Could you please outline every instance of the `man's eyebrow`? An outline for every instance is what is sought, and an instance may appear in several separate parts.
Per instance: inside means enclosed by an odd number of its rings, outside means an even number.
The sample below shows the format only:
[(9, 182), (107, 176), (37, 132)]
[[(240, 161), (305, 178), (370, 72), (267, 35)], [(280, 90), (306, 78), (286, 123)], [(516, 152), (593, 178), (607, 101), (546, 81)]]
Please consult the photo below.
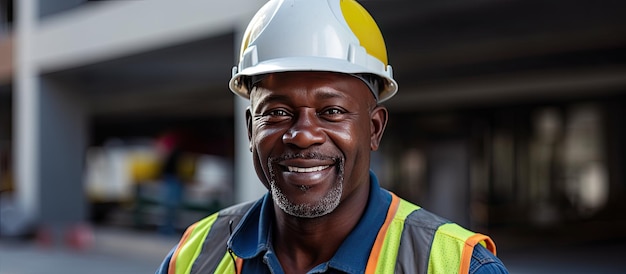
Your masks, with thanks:
[(343, 93), (343, 92), (335, 90), (321, 90), (317, 96), (318, 96), (322, 99), (334, 99), (339, 98), (344, 99), (348, 97)]
[(318, 90), (316, 95), (318, 99), (349, 99), (349, 96), (344, 92), (343, 91), (328, 87), (323, 87)]
[(273, 94), (269, 94), (267, 95), (263, 95), (259, 96), (257, 101), (255, 105), (260, 106), (264, 105), (270, 102), (288, 102), (290, 98), (286, 95)]
[[(287, 103), (291, 101), (290, 96), (282, 94), (268, 94), (264, 95), (258, 96), (258, 100), (254, 100), (256, 101), (255, 105), (260, 106), (270, 103)], [(318, 91), (317, 91), (316, 95), (319, 99), (323, 100), (336, 99), (344, 99), (348, 98), (343, 92), (335, 90), (329, 90), (323, 89)]]

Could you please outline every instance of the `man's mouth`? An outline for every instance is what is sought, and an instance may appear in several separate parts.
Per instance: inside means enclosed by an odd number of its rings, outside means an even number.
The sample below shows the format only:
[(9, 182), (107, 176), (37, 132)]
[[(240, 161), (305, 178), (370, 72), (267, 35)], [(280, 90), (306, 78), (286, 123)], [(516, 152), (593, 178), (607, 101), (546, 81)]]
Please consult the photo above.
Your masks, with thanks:
[(304, 167), (287, 166), (287, 170), (290, 172), (303, 173), (307, 173), (320, 171), (326, 169), (330, 167), (330, 165), (325, 165), (323, 166), (317, 166), (304, 168)]

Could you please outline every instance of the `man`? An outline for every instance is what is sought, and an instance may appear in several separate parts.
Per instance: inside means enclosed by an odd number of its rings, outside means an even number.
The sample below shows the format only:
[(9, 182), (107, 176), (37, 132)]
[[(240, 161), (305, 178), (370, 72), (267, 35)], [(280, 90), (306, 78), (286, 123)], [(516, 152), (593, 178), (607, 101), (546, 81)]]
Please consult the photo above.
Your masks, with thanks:
[(244, 36), (239, 65), (234, 68), (230, 86), (233, 92), (250, 100), (250, 106), (246, 113), (251, 152), (258, 177), (269, 191), (262, 199), (223, 210), (192, 225), (165, 260), (158, 273), (508, 273), (503, 265), (488, 249), (495, 253), (493, 242), (486, 236), (468, 231), (401, 199), (380, 187), (376, 177), (370, 170), (370, 152), (378, 149), (388, 118), (388, 112), (380, 103), (396, 94), (397, 86), (387, 61), (385, 45), (379, 30), (372, 18), (355, 0), (270, 0), (253, 18)]

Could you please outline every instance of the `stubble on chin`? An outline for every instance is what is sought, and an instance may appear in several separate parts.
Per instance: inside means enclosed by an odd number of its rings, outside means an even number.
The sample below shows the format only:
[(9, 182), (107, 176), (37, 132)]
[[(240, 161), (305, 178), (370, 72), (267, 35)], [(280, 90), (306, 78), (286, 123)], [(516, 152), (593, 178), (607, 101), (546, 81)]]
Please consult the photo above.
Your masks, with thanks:
[[(323, 156), (316, 154), (311, 154), (303, 155), (298, 154), (294, 155), (287, 155), (275, 158), (270, 157), (268, 160), (268, 165), (270, 176), (269, 182), (271, 195), (274, 202), (280, 208), (289, 215), (302, 218), (315, 218), (323, 216), (334, 211), (340, 203), (343, 190), (344, 166), (343, 158)], [(333, 158), (337, 169), (337, 180), (323, 197), (319, 200), (312, 203), (294, 203), (288, 198), (277, 184), (276, 180), (278, 170), (277, 169), (277, 162), (287, 159), (296, 158), (296, 157), (309, 158)], [(308, 187), (302, 185), (301, 190), (304, 192), (308, 191)]]

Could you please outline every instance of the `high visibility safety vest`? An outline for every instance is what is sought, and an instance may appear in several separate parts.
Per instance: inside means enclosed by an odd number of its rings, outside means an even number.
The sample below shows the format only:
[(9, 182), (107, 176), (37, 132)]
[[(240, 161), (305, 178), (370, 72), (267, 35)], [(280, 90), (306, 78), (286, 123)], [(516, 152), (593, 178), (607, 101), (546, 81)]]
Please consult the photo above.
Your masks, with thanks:
[[(496, 251), (494, 242), (487, 236), (469, 231), (456, 224), (448, 222), (444, 219), (435, 215), (392, 194), (392, 200), (384, 223), (379, 230), (366, 267), (366, 273), (468, 273), (473, 250), (477, 244), (483, 245), (495, 255)], [(228, 252), (226, 244), (232, 229), (237, 225), (253, 203), (247, 203), (220, 211), (190, 226), (184, 234), (172, 256), (168, 270), (168, 274), (223, 273), (236, 273), (242, 269), (243, 260)]]

